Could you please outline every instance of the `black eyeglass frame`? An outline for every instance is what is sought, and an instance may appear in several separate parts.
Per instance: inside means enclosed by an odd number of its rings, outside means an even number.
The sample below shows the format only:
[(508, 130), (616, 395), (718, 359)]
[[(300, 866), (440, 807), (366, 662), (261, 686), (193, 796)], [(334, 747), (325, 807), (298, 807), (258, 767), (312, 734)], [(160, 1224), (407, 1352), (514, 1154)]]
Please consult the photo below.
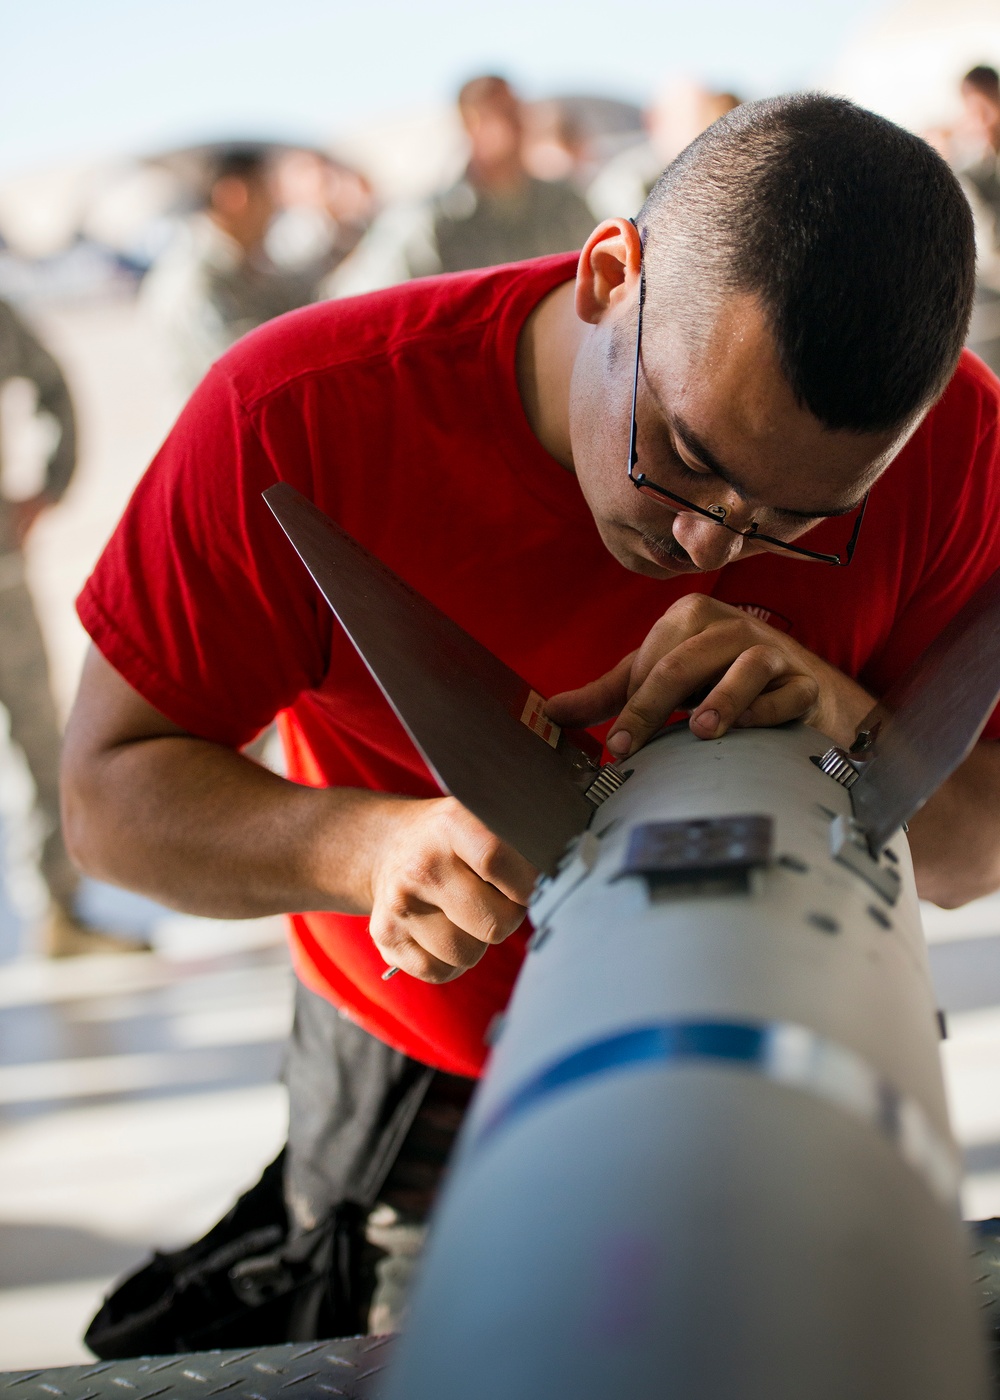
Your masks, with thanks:
[(640, 283), (634, 371), (633, 376), (628, 464), (627, 471), (629, 479), (638, 490), (649, 496), (666, 500), (711, 521), (731, 533), (772, 546), (783, 554), (790, 554), (810, 561), (824, 563), (837, 567), (848, 567), (853, 557), (870, 493), (866, 492), (860, 506), (852, 534), (845, 550), (845, 557), (813, 551), (762, 533), (755, 520), (744, 531), (726, 523), (724, 507), (702, 507), (650, 480), (644, 473), (634, 471), (638, 464), (636, 408), (641, 351), (642, 320), (645, 296), (644, 238), (641, 247)]

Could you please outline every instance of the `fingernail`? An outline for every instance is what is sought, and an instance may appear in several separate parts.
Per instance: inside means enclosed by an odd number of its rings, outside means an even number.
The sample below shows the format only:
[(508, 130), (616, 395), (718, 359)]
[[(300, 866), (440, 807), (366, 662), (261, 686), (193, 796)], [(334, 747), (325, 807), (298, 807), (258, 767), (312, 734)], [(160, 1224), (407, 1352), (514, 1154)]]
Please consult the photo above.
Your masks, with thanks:
[(628, 755), (632, 746), (632, 737), (628, 731), (618, 730), (607, 739), (606, 744), (609, 751), (619, 757), (624, 757)]
[(720, 714), (714, 710), (705, 710), (693, 717), (693, 721), (703, 733), (710, 737), (715, 735), (720, 725)]

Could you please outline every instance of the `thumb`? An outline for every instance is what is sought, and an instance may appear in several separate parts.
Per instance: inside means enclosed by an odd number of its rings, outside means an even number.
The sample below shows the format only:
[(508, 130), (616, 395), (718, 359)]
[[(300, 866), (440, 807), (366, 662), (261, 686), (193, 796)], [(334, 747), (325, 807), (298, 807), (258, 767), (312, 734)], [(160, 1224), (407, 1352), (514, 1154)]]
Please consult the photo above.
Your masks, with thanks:
[(620, 711), (628, 697), (628, 687), (636, 652), (632, 651), (611, 670), (599, 678), (577, 689), (562, 692), (546, 701), (545, 709), (548, 717), (563, 727), (585, 727), (613, 717)]

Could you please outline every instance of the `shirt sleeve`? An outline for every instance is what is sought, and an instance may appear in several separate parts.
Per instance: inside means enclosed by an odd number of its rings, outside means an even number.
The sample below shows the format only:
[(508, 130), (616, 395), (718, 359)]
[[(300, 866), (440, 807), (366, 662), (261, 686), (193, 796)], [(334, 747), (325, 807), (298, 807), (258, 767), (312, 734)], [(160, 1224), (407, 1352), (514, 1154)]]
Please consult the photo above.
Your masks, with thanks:
[[(216, 367), (197, 390), (141, 482), (77, 602), (78, 614), (96, 646), (127, 682), (161, 713), (191, 733), (234, 748), (246, 744), (304, 691), (318, 686), (328, 670), (331, 617), (260, 494), (280, 477), (224, 371)], [(309, 494), (311, 466), (305, 461), (280, 475)]]

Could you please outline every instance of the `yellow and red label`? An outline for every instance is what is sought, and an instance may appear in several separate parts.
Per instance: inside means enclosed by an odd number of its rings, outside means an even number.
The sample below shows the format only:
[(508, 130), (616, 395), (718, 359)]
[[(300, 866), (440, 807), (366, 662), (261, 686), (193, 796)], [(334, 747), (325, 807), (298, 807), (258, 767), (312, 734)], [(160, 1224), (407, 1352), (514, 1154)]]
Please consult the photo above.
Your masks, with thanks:
[(526, 701), (520, 721), (535, 733), (553, 748), (557, 748), (562, 729), (547, 717), (544, 711), (545, 699), (532, 689)]

